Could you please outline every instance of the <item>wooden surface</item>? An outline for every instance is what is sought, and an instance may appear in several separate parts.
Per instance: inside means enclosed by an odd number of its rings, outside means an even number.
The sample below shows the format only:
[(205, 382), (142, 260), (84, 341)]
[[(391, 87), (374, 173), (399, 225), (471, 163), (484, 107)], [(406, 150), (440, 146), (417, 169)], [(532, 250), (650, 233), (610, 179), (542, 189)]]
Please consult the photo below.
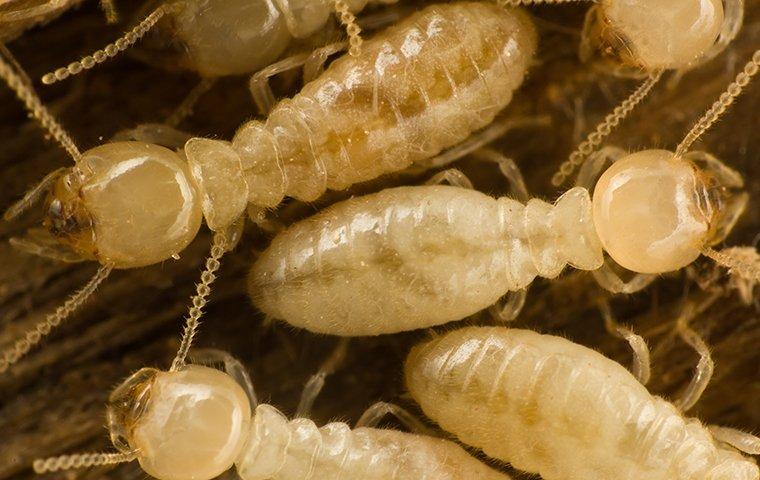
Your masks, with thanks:
[[(204, 231), (178, 260), (138, 270), (116, 271), (85, 307), (0, 380), (0, 479), (33, 477), (30, 467), (33, 458), (85, 450), (109, 450), (103, 407), (110, 389), (129, 373), (143, 366), (167, 367), (177, 346), (182, 318), (211, 237)], [(551, 114), (552, 126), (510, 132), (496, 147), (520, 163), (532, 192), (550, 199), (558, 194), (547, 186), (550, 175), (576, 144), (637, 83), (596, 74), (578, 62), (575, 52), (584, 6), (532, 8), (540, 22), (542, 41), (538, 63), (510, 109), (514, 116)], [(255, 250), (265, 248), (268, 236), (250, 227), (237, 251), (225, 258), (197, 344), (228, 350), (248, 365), (260, 398), (292, 414), (304, 382), (335, 345), (337, 339), (312, 335), (281, 324), (267, 325), (245, 297), (245, 276)], [(158, 70), (125, 56), (79, 78), (51, 87), (39, 87), (43, 100), (53, 109), (83, 150), (94, 146), (121, 129), (166, 118), (198, 80), (192, 74)], [(742, 306), (735, 295), (728, 295), (692, 323), (711, 346), (717, 364), (714, 380), (693, 413), (708, 422), (760, 431), (760, 317), (757, 306)], [(746, 25), (730, 51), (669, 86), (670, 74), (650, 98), (613, 136), (609, 142), (630, 149), (673, 146), (727, 85), (760, 42), (760, 1), (748, 0)], [(6, 241), (39, 221), (38, 212), (11, 223), (0, 223), (0, 345), (8, 345), (85, 282), (96, 270), (95, 264), (64, 265), (13, 251)], [(329, 379), (323, 394), (317, 400), (313, 417), (318, 423), (336, 419), (355, 421), (366, 407), (378, 400), (398, 402), (415, 409), (403, 391), (401, 368), (408, 348), (428, 333), (413, 333), (352, 341), (345, 365)], [(703, 295), (683, 271), (662, 279), (645, 292), (612, 300), (616, 315), (646, 337), (654, 351), (653, 393), (676, 397), (691, 377), (697, 358), (671, 332), (686, 287), (693, 298)], [(627, 364), (631, 357), (624, 344), (606, 334), (594, 301), (602, 293), (587, 274), (569, 271), (555, 282), (537, 281), (531, 289), (527, 306), (515, 325), (567, 336)], [(8, 206), (51, 169), (72, 164), (61, 148), (47, 141), (6, 88), (0, 90), (0, 207)], [(727, 244), (750, 244), (760, 229), (760, 137), (758, 133), (760, 85), (755, 84), (699, 144), (745, 175), (751, 206)], [(121, 28), (107, 26), (94, 1), (41, 28), (29, 31), (8, 46), (34, 78), (114, 39)], [(242, 77), (222, 80), (201, 102), (183, 128), (195, 134), (229, 138), (237, 126), (254, 113)], [(482, 190), (497, 194), (504, 191), (503, 180), (492, 167), (465, 160), (459, 164)], [(78, 478), (146, 478), (136, 465), (76, 472)], [(297, 216), (315, 210), (315, 205), (287, 208)], [(466, 322), (491, 322), (485, 314)], [(698, 268), (708, 270), (711, 262), (700, 259)], [(279, 82), (280, 91), (287, 91), (287, 82)]]

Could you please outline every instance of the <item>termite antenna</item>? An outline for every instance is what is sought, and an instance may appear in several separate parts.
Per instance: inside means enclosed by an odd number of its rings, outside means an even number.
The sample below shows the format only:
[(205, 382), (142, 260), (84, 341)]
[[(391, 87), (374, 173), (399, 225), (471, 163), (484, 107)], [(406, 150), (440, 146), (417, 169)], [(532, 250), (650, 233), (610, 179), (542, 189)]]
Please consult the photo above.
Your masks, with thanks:
[(701, 253), (706, 256), (718, 264), (728, 269), (729, 273), (754, 284), (760, 283), (760, 256), (755, 251), (753, 255), (748, 255), (746, 249), (736, 248), (731, 248), (717, 251), (707, 246)]
[(109, 275), (114, 265), (102, 265), (88, 283), (72, 296), (53, 313), (48, 315), (44, 320), (40, 322), (21, 339), (16, 341), (13, 347), (3, 352), (0, 358), (0, 373), (6, 372), (8, 368), (17, 362), (64, 320), (74, 312), (94, 293), (97, 288)]
[(33, 468), (36, 474), (41, 474), (64, 470), (85, 468), (102, 465), (111, 465), (133, 461), (137, 456), (133, 453), (83, 453), (79, 454), (65, 455), (43, 459), (38, 459), (33, 462)]
[(626, 118), (635, 107), (649, 94), (651, 90), (659, 81), (664, 70), (657, 70), (649, 75), (645, 81), (624, 101), (605, 117), (604, 121), (584, 140), (561, 166), (552, 178), (552, 184), (557, 187), (564, 183), (577, 167), (581, 166), (603, 141), (622, 120)]
[(334, 10), (338, 13), (340, 21), (345, 27), (349, 40), (349, 54), (352, 56), (358, 56), (361, 52), (361, 48), (363, 41), (361, 34), (361, 29), (358, 24), (355, 17), (344, 0), (334, 0)]
[(205, 268), (201, 275), (201, 282), (196, 285), (196, 293), (191, 300), (191, 306), (189, 310), (184, 329), (180, 346), (171, 366), (170, 371), (174, 371), (178, 370), (185, 365), (187, 355), (199, 325), (207, 299), (211, 291), (211, 286), (216, 278), (215, 272), (220, 268), (220, 259), (225, 253), (228, 242), (227, 237), (224, 233), (218, 232), (214, 236), (210, 253), (205, 263)]
[(26, 193), (23, 198), (12, 205), (5, 212), (3, 216), (4, 220), (9, 221), (13, 220), (30, 208), (33, 205), (44, 195), (49, 191), (57, 179), (65, 172), (65, 168), (59, 168), (48, 174), (35, 186)]
[(23, 103), (33, 118), (66, 150), (76, 163), (81, 158), (81, 154), (75, 143), (64, 129), (44, 106), (21, 68), (14, 69), (13, 65), (19, 65), (3, 44), (0, 44), (0, 76)]
[(118, 23), (119, 17), (117, 9), (114, 0), (100, 0), (100, 6), (106, 18), (106, 22), (109, 24), (113, 24)]
[(73, 62), (67, 66), (46, 74), (42, 78), (42, 83), (49, 85), (75, 75), (85, 70), (91, 69), (96, 65), (116, 56), (120, 52), (125, 50), (144, 36), (147, 32), (153, 28), (160, 19), (174, 8), (166, 5), (161, 5), (136, 26), (114, 42), (99, 50), (90, 55), (85, 56), (81, 60)]
[(721, 95), (718, 99), (695, 125), (678, 146), (675, 153), (676, 157), (680, 157), (686, 154), (693, 143), (701, 137), (713, 125), (735, 100), (758, 72), (760, 68), (760, 48), (754, 52), (751, 59), (744, 67), (743, 71), (739, 73), (735, 79)]

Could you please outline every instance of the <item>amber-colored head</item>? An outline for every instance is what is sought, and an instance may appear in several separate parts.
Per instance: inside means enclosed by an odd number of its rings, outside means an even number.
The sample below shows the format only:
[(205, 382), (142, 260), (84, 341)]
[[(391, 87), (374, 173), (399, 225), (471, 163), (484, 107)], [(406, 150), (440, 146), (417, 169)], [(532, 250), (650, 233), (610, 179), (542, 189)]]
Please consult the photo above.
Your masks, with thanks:
[(185, 161), (172, 151), (160, 146), (139, 142), (114, 142), (94, 148), (84, 153), (76, 168), (61, 177), (54, 186), (47, 202), (47, 216), (44, 223), (53, 235), (71, 247), (84, 258), (95, 259), (104, 264), (111, 263), (118, 268), (132, 268), (161, 262), (181, 252), (197, 234), (202, 216), (197, 190), (190, 177)]
[(227, 374), (207, 367), (188, 365), (177, 371), (166, 372), (144, 368), (130, 377), (114, 391), (109, 400), (109, 426), (113, 444), (123, 452), (134, 452), (143, 470), (150, 475), (161, 480), (210, 480), (232, 467), (247, 439), (251, 416), (251, 406), (243, 389)]
[(595, 227), (605, 249), (614, 260), (624, 267), (635, 272), (657, 274), (680, 269), (691, 263), (712, 243), (726, 215), (724, 197), (727, 193), (714, 177), (696, 167), (693, 163), (665, 150), (646, 150), (629, 155), (616, 162), (601, 176), (594, 191), (593, 206)]
[(585, 54), (599, 56), (614, 65), (634, 70), (679, 69), (690, 66), (704, 58), (716, 42), (724, 24), (724, 10), (722, 0), (605, 0), (589, 14), (584, 34), (586, 46), (596, 52)]

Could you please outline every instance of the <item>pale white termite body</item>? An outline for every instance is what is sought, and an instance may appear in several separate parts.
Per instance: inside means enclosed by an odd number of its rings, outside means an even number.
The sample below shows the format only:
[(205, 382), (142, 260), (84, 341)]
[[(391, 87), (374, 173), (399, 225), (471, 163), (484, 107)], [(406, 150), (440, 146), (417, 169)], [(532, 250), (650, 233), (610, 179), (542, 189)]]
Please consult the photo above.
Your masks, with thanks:
[(383, 334), (426, 327), (461, 319), (488, 307), (508, 292), (525, 288), (537, 276), (555, 278), (568, 263), (578, 268), (598, 269), (603, 260), (601, 245), (594, 230), (589, 193), (584, 188), (574, 188), (562, 196), (554, 206), (535, 198), (526, 205), (506, 197), (497, 199), (474, 190), (439, 185), (435, 186), (395, 188), (341, 202), (291, 227), (279, 235), (253, 265), (249, 280), (249, 291), (256, 305), (268, 315), (316, 332), (350, 336)]
[(760, 473), (755, 462), (718, 443), (698, 420), (684, 417), (670, 402), (652, 395), (621, 365), (592, 350), (562, 338), (524, 330), (482, 327), (456, 330), (417, 347), (409, 355), (405, 368), (406, 386), (427, 415), (465, 443), (482, 449), (487, 455), (510, 463), (521, 470), (540, 474), (544, 480), (607, 480), (614, 478), (633, 480), (758, 480)]
[[(260, 209), (276, 207), (286, 195), (309, 202), (330, 189), (338, 189), (408, 167), (458, 143), (493, 120), (508, 103), (523, 80), (536, 50), (536, 32), (528, 16), (516, 9), (504, 9), (487, 2), (463, 2), (429, 6), (364, 42), (360, 54), (342, 56), (292, 98), (281, 101), (265, 120), (245, 123), (230, 142), (198, 138), (189, 139), (180, 153), (146, 142), (110, 142), (81, 153), (60, 125), (51, 116), (11, 64), (0, 63), (0, 73), (36, 117), (75, 159), (76, 167), (52, 173), (9, 212), (9, 219), (48, 193), (46, 224), (50, 238), (28, 237), (22, 244), (28, 251), (68, 261), (97, 260), (103, 267), (85, 291), (56, 315), (53, 324), (70, 314), (111, 270), (141, 267), (176, 258), (197, 235), (203, 219), (217, 235), (207, 270), (215, 271), (226, 248), (233, 246), (236, 229), (249, 206)], [(39, 336), (28, 337), (7, 355), (6, 363), (13, 363), (39, 340)], [(206, 292), (214, 277), (207, 273), (201, 291)]]
[[(247, 393), (230, 374), (199, 365), (186, 365), (171, 372), (145, 368), (137, 372), (120, 385), (110, 396), (108, 415), (112, 441), (122, 454), (99, 454), (100, 462), (87, 454), (52, 458), (35, 462), (37, 472), (137, 460), (144, 471), (159, 480), (211, 480), (234, 466), (242, 480), (292, 480), (356, 478), (371, 480), (464, 480), (474, 478), (485, 480), (509, 480), (509, 476), (492, 469), (469, 454), (460, 446), (451, 441), (424, 435), (367, 427), (350, 428), (346, 423), (336, 422), (320, 427), (306, 417), (289, 420), (272, 405), (257, 404), (251, 389)], [(72, 458), (88, 459), (81, 462), (71, 462)]]

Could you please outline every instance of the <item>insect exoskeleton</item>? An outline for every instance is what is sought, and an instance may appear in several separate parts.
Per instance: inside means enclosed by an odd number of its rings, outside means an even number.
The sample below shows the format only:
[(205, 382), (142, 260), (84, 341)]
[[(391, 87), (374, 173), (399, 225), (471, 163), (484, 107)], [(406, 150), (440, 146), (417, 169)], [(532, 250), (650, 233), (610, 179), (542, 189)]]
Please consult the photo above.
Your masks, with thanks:
[(686, 417), (669, 402), (653, 395), (619, 364), (592, 350), (559, 337), (506, 328), (472, 327), (454, 331), (414, 348), (405, 363), (406, 386), (427, 415), (466, 444), (481, 448), (488, 455), (510, 463), (518, 469), (540, 474), (544, 480), (605, 480), (610, 478), (679, 480), (694, 479), (727, 480), (757, 480), (760, 476), (756, 463), (717, 441), (698, 420)]
[(110, 396), (108, 415), (112, 444), (123, 453), (80, 454), (35, 461), (35, 471), (41, 472), (137, 460), (146, 473), (160, 480), (211, 480), (234, 466), (242, 480), (286, 480), (354, 478), (371, 479), (420, 479), (451, 480), (458, 479), (509, 480), (508, 476), (486, 466), (453, 442), (424, 435), (362, 426), (352, 429), (345, 423), (331, 423), (319, 428), (307, 418), (288, 419), (273, 406), (255, 403), (255, 397), (227, 373), (200, 365), (185, 365), (176, 370), (164, 371), (148, 368), (138, 371), (119, 386)]

